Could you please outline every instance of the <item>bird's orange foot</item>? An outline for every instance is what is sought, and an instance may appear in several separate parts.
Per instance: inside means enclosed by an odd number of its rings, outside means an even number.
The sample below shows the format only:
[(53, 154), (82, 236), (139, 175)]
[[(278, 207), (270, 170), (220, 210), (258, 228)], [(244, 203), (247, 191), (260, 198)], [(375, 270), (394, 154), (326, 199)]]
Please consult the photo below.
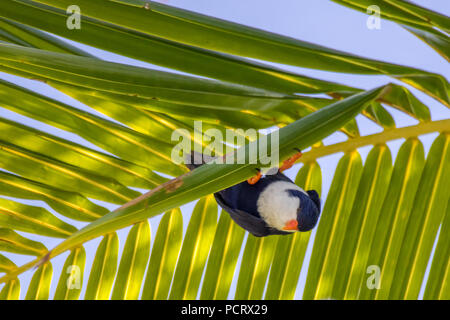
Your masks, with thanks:
[(296, 149), (298, 152), (283, 162), (282, 166), (279, 168), (279, 172), (282, 172), (292, 167), (297, 160), (302, 156), (302, 152), (298, 149)]
[(257, 183), (260, 179), (262, 175), (260, 171), (258, 171), (257, 175), (247, 180), (247, 182), (251, 185), (253, 185)]

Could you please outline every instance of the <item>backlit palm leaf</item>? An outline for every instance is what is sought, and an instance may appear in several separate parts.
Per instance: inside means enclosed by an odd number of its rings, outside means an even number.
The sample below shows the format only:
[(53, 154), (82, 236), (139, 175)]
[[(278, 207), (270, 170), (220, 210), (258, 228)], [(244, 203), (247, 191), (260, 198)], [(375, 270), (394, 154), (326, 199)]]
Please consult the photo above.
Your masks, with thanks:
[[(307, 76), (275, 67), (269, 62), (344, 73), (389, 76), (419, 89), (448, 107), (448, 82), (442, 75), (366, 58), (153, 2), (108, 0), (4, 0), (0, 2), (0, 71), (14, 76), (0, 80), (0, 109), (19, 115), (16, 121), (0, 116), (0, 226), (0, 270), (0, 299), (19, 299), (21, 289), (19, 279), (26, 271), (34, 273), (30, 284), (21, 288), (25, 299), (216, 299), (293, 299), (417, 299), (431, 257), (431, 266), (423, 297), (427, 299), (448, 299), (449, 256), (448, 251), (449, 192), (446, 183), (450, 180), (449, 141), (450, 120), (432, 120), (430, 109), (403, 85), (389, 84), (368, 91)], [(170, 138), (175, 129), (186, 129), (195, 146), (203, 148), (210, 143), (195, 138), (213, 128), (224, 134), (227, 128), (244, 137), (241, 129), (279, 127), (280, 160), (286, 159), (295, 149), (313, 147), (303, 155), (296, 182), (302, 188), (322, 191), (322, 172), (317, 159), (342, 152), (314, 238), (310, 232), (260, 238), (249, 235), (222, 212), (218, 220), (217, 205), (210, 194), (251, 177), (259, 164), (211, 164), (187, 173), (189, 169), (170, 160), (175, 141)], [(367, 1), (383, 7), (383, 17), (400, 23), (448, 59), (449, 18), (401, 0)], [(106, 61), (57, 36), (181, 72), (187, 75)], [(75, 3), (83, 9), (82, 32), (74, 32), (66, 28), (66, 8)], [(70, 104), (16, 83), (23, 78), (43, 81), (47, 89), (72, 99)], [(355, 117), (360, 113), (380, 126), (382, 132), (362, 137)], [(419, 121), (414, 126), (398, 128), (387, 105)], [(179, 207), (199, 198), (185, 233)], [(217, 143), (231, 143), (247, 152), (259, 141), (247, 137), (239, 143), (224, 136)], [(426, 156), (418, 136), (433, 132), (440, 132)], [(59, 278), (54, 277), (52, 269), (53, 258), (69, 251)], [(324, 146), (321, 140), (339, 130), (347, 136), (344, 142)], [(102, 237), (93, 261), (86, 259), (87, 241)], [(406, 139), (392, 163), (391, 149), (385, 143), (400, 138)], [(164, 213), (153, 241), (147, 219)], [(132, 225), (122, 253), (116, 231)], [(27, 264), (17, 266), (9, 253), (34, 256)], [(375, 290), (369, 278), (372, 267), (380, 269), (379, 290)], [(358, 10), (366, 9), (365, 1), (335, 1)], [(298, 292), (298, 282), (308, 262), (304, 293)], [(358, 147), (373, 146), (364, 163)], [(312, 247), (310, 262), (305, 258), (308, 246)], [(195, 119), (204, 121), (201, 129), (195, 128)], [(52, 280), (57, 282), (56, 292), (49, 290)], [(40, 128), (49, 128), (61, 134), (51, 134)], [(48, 246), (50, 237), (62, 240)], [(434, 256), (431, 250), (439, 232)], [(23, 119), (33, 119), (39, 128)], [(314, 98), (308, 94), (326, 94)]]

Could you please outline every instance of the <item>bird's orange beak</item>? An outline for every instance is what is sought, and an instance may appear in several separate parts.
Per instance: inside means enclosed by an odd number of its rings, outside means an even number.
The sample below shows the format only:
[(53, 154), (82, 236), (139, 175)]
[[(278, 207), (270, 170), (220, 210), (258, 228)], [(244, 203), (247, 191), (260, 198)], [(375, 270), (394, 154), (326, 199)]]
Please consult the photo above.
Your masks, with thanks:
[(286, 223), (286, 224), (283, 228), (283, 230), (297, 230), (298, 225), (298, 221), (296, 220), (291, 220)]

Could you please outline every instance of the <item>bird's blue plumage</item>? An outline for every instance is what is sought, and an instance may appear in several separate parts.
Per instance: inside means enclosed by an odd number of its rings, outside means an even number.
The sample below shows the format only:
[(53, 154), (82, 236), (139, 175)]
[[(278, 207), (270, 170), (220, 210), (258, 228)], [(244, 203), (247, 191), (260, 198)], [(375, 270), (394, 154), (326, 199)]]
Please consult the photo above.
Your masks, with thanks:
[(302, 192), (297, 190), (289, 190), (289, 193), (293, 196), (300, 197), (301, 209), (302, 213), (297, 217), (298, 221), (299, 231), (308, 231), (312, 229), (316, 225), (320, 211), (320, 201), (317, 192), (312, 190), (307, 191), (308, 195), (306, 195)]
[(285, 181), (292, 182), (291, 180), (281, 173), (279, 172), (275, 175), (271, 175), (262, 177), (257, 183), (252, 185), (245, 181), (221, 191), (219, 193), (224, 201), (228, 204), (228, 206), (234, 209), (239, 209), (249, 213), (257, 217), (261, 217), (257, 209), (257, 201), (259, 196), (269, 184), (275, 181)]

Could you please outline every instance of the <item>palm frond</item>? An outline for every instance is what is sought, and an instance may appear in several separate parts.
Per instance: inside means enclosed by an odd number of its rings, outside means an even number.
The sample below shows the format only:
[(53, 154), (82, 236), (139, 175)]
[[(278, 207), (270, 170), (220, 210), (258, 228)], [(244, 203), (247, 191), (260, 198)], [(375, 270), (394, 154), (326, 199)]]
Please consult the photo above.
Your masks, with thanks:
[[(82, 33), (66, 29), (67, 9), (75, 0), (4, 0), (0, 2), (0, 71), (12, 76), (0, 81), (0, 109), (19, 115), (18, 120), (0, 116), (0, 253), (0, 286), (0, 299), (19, 299), (21, 288), (19, 279), (26, 271), (34, 273), (30, 283), (22, 288), (26, 299), (255, 299), (358, 299), (417, 299), (423, 287), (425, 299), (448, 299), (449, 252), (448, 239), (450, 196), (446, 183), (450, 180), (449, 119), (435, 121), (429, 108), (405, 86), (391, 83), (369, 90), (320, 79), (274, 67), (271, 63), (344, 73), (387, 76), (412, 86), (449, 107), (448, 82), (443, 76), (414, 68), (366, 58), (158, 3), (138, 0), (76, 0), (82, 11)], [(259, 154), (257, 163), (205, 165), (191, 172), (183, 165), (170, 161), (176, 141), (170, 138), (176, 128), (197, 148), (215, 151), (226, 159), (237, 154), (248, 160), (251, 148), (279, 134), (279, 160), (287, 159), (295, 148), (307, 149), (295, 181), (301, 188), (322, 191), (323, 177), (320, 158), (342, 153), (315, 232), (256, 238), (237, 226), (225, 211), (220, 213), (211, 194), (251, 177), (264, 160)], [(360, 11), (373, 4), (381, 6), (382, 17), (399, 23), (448, 59), (448, 17), (405, 1), (334, 1)], [(108, 61), (77, 46), (66, 39), (170, 69), (169, 71)], [(380, 127), (379, 133), (364, 135), (355, 117), (360, 114)], [(184, 235), (180, 206), (198, 199)], [(24, 79), (41, 81), (42, 86), (72, 101), (43, 94), (24, 84)], [(397, 127), (391, 107), (418, 121), (410, 127)], [(86, 258), (87, 241), (102, 237), (93, 262)], [(53, 276), (54, 258), (69, 251), (59, 278)], [(439, 133), (427, 155), (419, 137), (432, 132)], [(280, 130), (251, 138), (244, 130), (276, 127)], [(164, 214), (152, 240), (148, 218)], [(346, 141), (325, 145), (323, 140), (339, 130)], [(117, 231), (132, 225), (121, 252)], [(406, 139), (395, 157), (387, 142)], [(14, 255), (33, 257), (27, 264), (17, 266)], [(370, 145), (370, 152), (364, 162), (358, 149)], [(372, 270), (379, 271), (379, 281), (369, 282)], [(300, 276), (307, 277), (303, 293), (298, 288)], [(58, 238), (58, 245), (47, 248), (49, 238)], [(423, 284), (428, 263), (432, 263), (427, 282)], [(223, 135), (210, 144), (214, 131)], [(50, 290), (51, 281), (58, 281), (55, 293)], [(226, 136), (228, 129), (239, 138)], [(224, 153), (213, 146), (228, 147)], [(307, 275), (300, 274), (307, 263)], [(307, 254), (307, 247), (312, 247), (311, 258)], [(433, 256), (431, 250), (439, 233)]]

